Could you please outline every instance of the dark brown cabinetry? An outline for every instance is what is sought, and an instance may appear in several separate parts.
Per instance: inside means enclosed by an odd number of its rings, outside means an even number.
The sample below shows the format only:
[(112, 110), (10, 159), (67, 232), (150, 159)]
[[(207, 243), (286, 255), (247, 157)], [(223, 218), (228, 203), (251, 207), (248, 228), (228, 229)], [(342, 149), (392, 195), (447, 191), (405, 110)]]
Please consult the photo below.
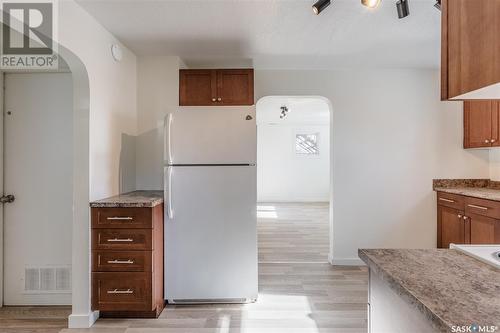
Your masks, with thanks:
[(491, 100), (487, 100), (483, 101), (464, 101), (464, 148), (468, 148), (491, 147), (500, 146), (499, 127), (500, 129), (500, 102)]
[(210, 69), (204, 70), (190, 69), (180, 70), (179, 95), (179, 102), (180, 106), (213, 106), (250, 105), (254, 105), (254, 74), (253, 69)]
[(447, 100), (469, 92), (495, 84), (500, 82), (500, 26), (500, 0), (483, 0), (479, 1), (469, 0), (442, 0), (442, 29), (441, 74), (442, 78), (441, 85), (442, 99)]
[(438, 202), (437, 219), (437, 246), (440, 248), (449, 248), (450, 243), (461, 244), (500, 244), (500, 202), (451, 194), (448, 193), (438, 192), (437, 198)]
[(152, 208), (92, 208), (92, 309), (100, 311), (100, 315), (104, 317), (157, 317), (164, 308), (163, 285), (163, 205), (158, 205)]

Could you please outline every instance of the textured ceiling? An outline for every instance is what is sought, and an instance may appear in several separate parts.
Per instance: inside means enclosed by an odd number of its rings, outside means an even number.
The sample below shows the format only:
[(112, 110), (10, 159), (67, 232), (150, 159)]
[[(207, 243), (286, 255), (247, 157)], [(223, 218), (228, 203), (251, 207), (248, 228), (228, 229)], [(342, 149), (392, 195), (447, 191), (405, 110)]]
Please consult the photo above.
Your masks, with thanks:
[(440, 13), (433, 6), (434, 0), (410, 0), (410, 16), (401, 20), (397, 18), (395, 0), (384, 0), (376, 10), (370, 10), (362, 6), (358, 0), (333, 0), (331, 6), (318, 16), (312, 15), (311, 6), (313, 1), (299, 0), (126, 0), (78, 0), (76, 1), (137, 55), (178, 55), (187, 62), (200, 65), (204, 63), (232, 61), (247, 62), (258, 68), (319, 68), (368, 67), (418, 67), (435, 68), (439, 67)]

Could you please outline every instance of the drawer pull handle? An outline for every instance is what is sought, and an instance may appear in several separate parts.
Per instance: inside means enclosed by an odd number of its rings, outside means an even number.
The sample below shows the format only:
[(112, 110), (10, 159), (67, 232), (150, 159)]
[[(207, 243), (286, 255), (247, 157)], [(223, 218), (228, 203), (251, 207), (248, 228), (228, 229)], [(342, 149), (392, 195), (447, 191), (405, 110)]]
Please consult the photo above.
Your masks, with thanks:
[(112, 290), (108, 290), (107, 293), (110, 294), (132, 294), (134, 293), (133, 290), (129, 289), (125, 290), (121, 290), (116, 289)]
[(133, 239), (129, 238), (125, 239), (121, 239), (115, 238), (113, 239), (109, 239), (106, 241), (111, 242), (133, 242)]
[(455, 203), (455, 201), (453, 200), (443, 198), (439, 198), (439, 200), (450, 203)]
[(116, 217), (107, 217), (107, 220), (124, 220), (129, 221), (133, 220), (133, 217), (120, 217), (114, 216)]
[(134, 261), (129, 259), (130, 260), (110, 260), (109, 259), (108, 264), (134, 264)]
[(468, 207), (474, 208), (482, 210), (487, 210), (490, 208), (482, 206), (481, 206), (470, 204), (468, 204)]

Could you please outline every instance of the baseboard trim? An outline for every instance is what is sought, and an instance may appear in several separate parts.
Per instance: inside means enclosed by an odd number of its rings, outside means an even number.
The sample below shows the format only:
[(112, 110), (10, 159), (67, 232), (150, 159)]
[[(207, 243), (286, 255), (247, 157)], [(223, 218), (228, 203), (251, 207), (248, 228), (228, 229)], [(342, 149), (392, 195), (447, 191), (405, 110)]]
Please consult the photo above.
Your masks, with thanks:
[(332, 258), (330, 257), (329, 259), (331, 264), (337, 266), (366, 266), (364, 262), (359, 258)]
[(87, 314), (71, 314), (68, 318), (68, 328), (89, 328), (96, 322), (99, 317), (99, 311), (92, 311)]

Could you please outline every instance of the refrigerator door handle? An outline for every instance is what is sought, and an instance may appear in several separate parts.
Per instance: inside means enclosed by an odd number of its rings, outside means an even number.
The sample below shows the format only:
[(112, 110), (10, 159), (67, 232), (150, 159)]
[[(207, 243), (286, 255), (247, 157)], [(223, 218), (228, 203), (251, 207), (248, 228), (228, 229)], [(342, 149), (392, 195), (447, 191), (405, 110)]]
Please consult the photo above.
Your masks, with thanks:
[(167, 188), (167, 216), (169, 219), (173, 219), (173, 214), (172, 195), (172, 176), (173, 168), (172, 166), (168, 166), (167, 173), (168, 173), (167, 177), (168, 177), (167, 183), (168, 181)]
[(172, 164), (171, 149), (171, 126), (173, 118), (171, 113), (169, 113), (166, 118), (165, 123), (165, 144), (164, 142), (165, 148), (165, 157), (166, 163), (167, 165)]

